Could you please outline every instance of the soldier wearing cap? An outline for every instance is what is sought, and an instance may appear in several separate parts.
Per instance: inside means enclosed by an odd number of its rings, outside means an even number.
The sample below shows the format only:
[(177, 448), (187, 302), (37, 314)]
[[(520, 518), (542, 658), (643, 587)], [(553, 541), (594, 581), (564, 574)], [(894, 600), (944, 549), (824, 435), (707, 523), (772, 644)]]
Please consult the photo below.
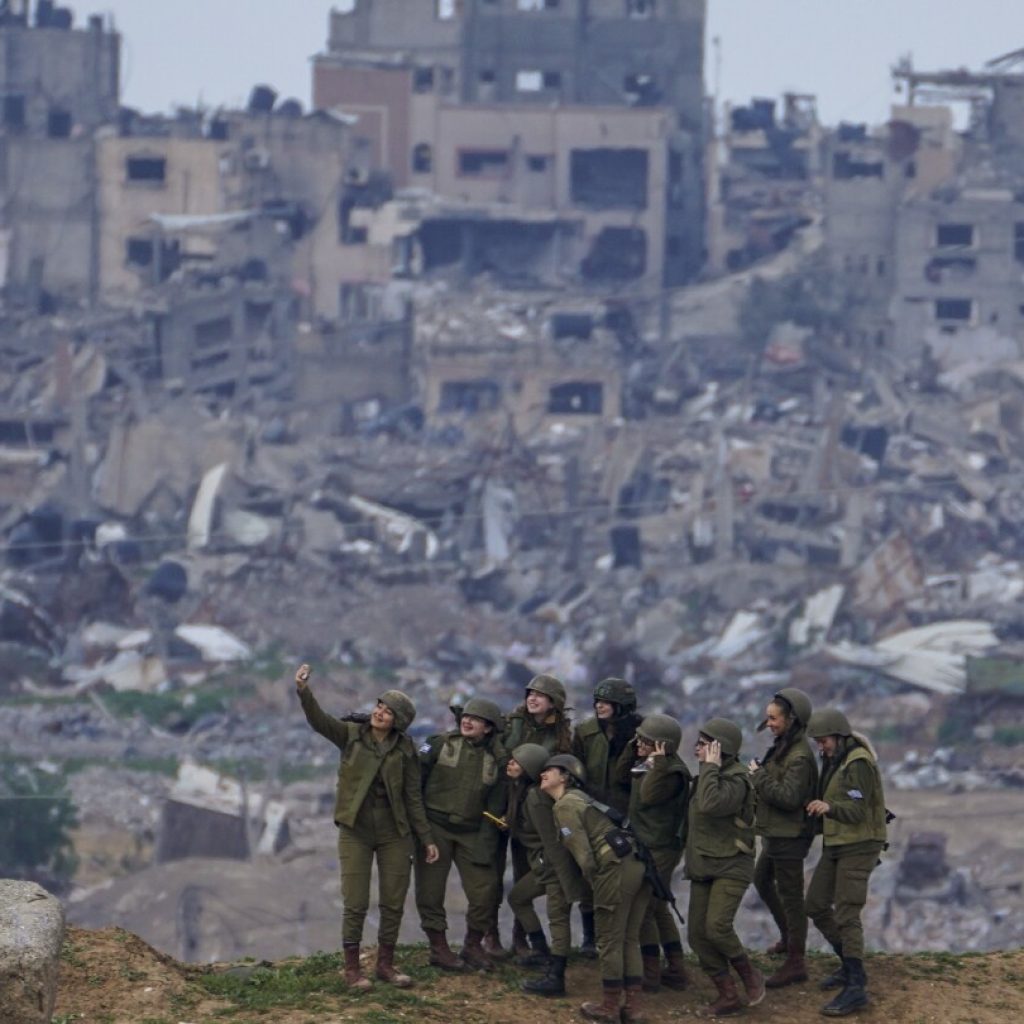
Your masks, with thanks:
[(751, 760), (748, 765), (756, 796), (756, 829), (762, 843), (754, 871), (754, 885), (780, 930), (781, 940), (769, 949), (769, 953), (786, 953), (785, 962), (764, 982), (768, 988), (777, 988), (807, 980), (806, 956), (807, 920), (804, 899), (804, 862), (814, 836), (813, 820), (806, 814), (805, 807), (816, 794), (818, 775), (817, 765), (806, 736), (806, 728), (811, 715), (811, 701), (803, 691), (789, 687), (776, 692), (767, 706), (764, 720), (758, 729), (769, 729), (774, 741), (761, 761)]
[(885, 845), (887, 819), (882, 781), (877, 759), (866, 738), (854, 733), (844, 713), (831, 708), (812, 713), (807, 732), (817, 743), (823, 761), (818, 790), (819, 796), (807, 804), (807, 812), (819, 820), (823, 838), (823, 850), (807, 891), (806, 912), (840, 958), (842, 966), (820, 984), (822, 989), (841, 988), (839, 994), (821, 1009), (825, 1016), (845, 1016), (867, 1006), (866, 977), (863, 964), (864, 940), (860, 914), (866, 902), (869, 878)]
[[(427, 740), (419, 749), (423, 781), (423, 800), (440, 856), (433, 863), (416, 863), (416, 900), (422, 926), (430, 945), (430, 963), (443, 969), (458, 970), (464, 965), (486, 971), (493, 966), (480, 944), (490, 921), (497, 896), (498, 880), (494, 868), (499, 830), (484, 817), (484, 811), (500, 819), (505, 809), (504, 775), (506, 752), (498, 737), (504, 718), (495, 702), (475, 696), (466, 702), (459, 718), (459, 728)], [(447, 879), (454, 862), (467, 899), (467, 930), (460, 961), (448, 947), (445, 902)]]
[[(667, 889), (671, 889), (672, 875), (681, 860), (686, 837), (688, 800), (692, 780), (690, 772), (677, 754), (682, 738), (682, 726), (673, 718), (662, 713), (643, 717), (631, 746), (635, 755), (629, 773), (631, 792), (628, 813), (634, 834), (650, 852), (653, 862)], [(651, 899), (640, 930), (640, 946), (643, 964), (643, 990), (656, 993), (662, 985), (675, 990), (684, 990), (687, 984), (680, 932), (668, 904), (663, 900)], [(662, 950), (668, 967), (662, 966)]]
[[(635, 751), (630, 745), (642, 717), (636, 713), (637, 699), (634, 687), (624, 679), (609, 676), (597, 683), (593, 692), (594, 715), (576, 726), (572, 740), (572, 753), (580, 759), (586, 770), (588, 792), (598, 800), (625, 813), (629, 804), (631, 784), (628, 772), (633, 763)], [(593, 908), (588, 894), (580, 906), (583, 928), (583, 940), (580, 951), (585, 956), (596, 957)], [(625, 761), (625, 775), (620, 762)]]
[[(502, 740), (508, 751), (526, 743), (541, 745), (551, 754), (568, 752), (571, 744), (570, 721), (566, 711), (566, 691), (562, 682), (551, 674), (537, 674), (525, 686), (524, 700), (508, 716)], [(528, 858), (525, 850), (513, 836), (508, 844), (504, 835), (499, 841), (496, 862), (499, 881), (498, 896), (484, 941), (484, 949), (493, 957), (504, 957), (510, 955), (502, 947), (498, 927), (498, 916), (503, 893), (501, 886), (505, 876), (507, 846), (511, 847), (513, 884), (529, 871)], [(515, 917), (513, 931), (513, 952), (520, 956), (529, 956), (530, 948), (519, 919)]]
[(394, 954), (410, 878), (414, 833), (424, 851), (422, 860), (430, 865), (438, 859), (438, 850), (423, 807), (416, 748), (406, 733), (416, 714), (414, 703), (401, 691), (391, 689), (380, 695), (371, 714), (336, 718), (323, 711), (309, 687), (310, 667), (302, 664), (295, 674), (295, 684), (302, 708), (311, 727), (337, 746), (340, 752), (334, 819), (339, 831), (338, 846), (343, 906), (342, 940), (347, 984), (357, 990), (370, 989), (370, 981), (362, 975), (359, 952), (365, 918), (368, 911), (373, 860), (377, 862), (379, 893), (379, 928), (376, 978), (400, 987), (410, 987), (411, 978), (394, 967)]
[(764, 978), (750, 961), (735, 930), (734, 922), (741, 900), (753, 877), (754, 849), (754, 793), (746, 767), (737, 760), (742, 743), (742, 732), (736, 724), (724, 718), (712, 718), (702, 725), (695, 748), (700, 770), (690, 798), (688, 830), (685, 852), (685, 874), (690, 880), (688, 939), (702, 967), (715, 984), (719, 997), (703, 1010), (703, 1016), (731, 1015), (743, 1009), (730, 969), (734, 969), (744, 984), (748, 1005), (757, 1005), (765, 997)]
[[(521, 987), (525, 993), (546, 996), (565, 995), (565, 972), (571, 941), (569, 913), (572, 902), (580, 898), (583, 890), (582, 877), (575, 863), (559, 842), (553, 815), (553, 802), (539, 790), (540, 774), (550, 754), (538, 744), (524, 744), (515, 748), (506, 770), (511, 780), (506, 818), (511, 836), (522, 844), (528, 855), (529, 871), (517, 880), (509, 894), (509, 903), (531, 946), (532, 952), (518, 960), (519, 966), (539, 966), (546, 969), (543, 975), (523, 982)], [(532, 903), (541, 895), (545, 895), (551, 938), (550, 948)]]
[(548, 760), (541, 774), (540, 789), (554, 801), (553, 813), (562, 843), (576, 862), (593, 893), (599, 961), (602, 978), (602, 998), (600, 1002), (584, 1002), (580, 1008), (583, 1017), (608, 1024), (641, 1024), (640, 1012), (642, 965), (639, 948), (639, 930), (650, 895), (650, 887), (644, 876), (644, 868), (621, 829), (580, 788), (585, 781), (585, 771), (576, 756), (563, 754)]

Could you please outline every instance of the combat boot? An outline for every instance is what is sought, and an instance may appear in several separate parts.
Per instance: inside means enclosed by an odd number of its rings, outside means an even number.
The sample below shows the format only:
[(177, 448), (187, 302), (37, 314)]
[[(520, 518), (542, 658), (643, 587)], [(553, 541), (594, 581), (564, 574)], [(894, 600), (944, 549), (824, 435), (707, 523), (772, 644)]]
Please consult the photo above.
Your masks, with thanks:
[(782, 955), (786, 953), (788, 948), (788, 938), (784, 932), (778, 941), (767, 947), (765, 952), (769, 955)]
[(840, 993), (820, 1010), (824, 1016), (837, 1017), (849, 1015), (867, 1006), (869, 1002), (865, 987), (867, 978), (863, 968), (863, 963), (860, 959), (849, 958), (844, 961), (847, 974), (847, 983)]
[(771, 975), (765, 979), (765, 988), (774, 989), (801, 982), (806, 981), (808, 977), (804, 949), (796, 943), (792, 943), (787, 952), (787, 958), (781, 966)]
[(551, 953), (543, 930), (527, 934), (528, 946), (528, 952), (516, 957), (516, 966), (538, 968), (546, 966)]
[(375, 974), (376, 978), (399, 988), (411, 988), (413, 978), (395, 969), (394, 962), (395, 945), (381, 942), (378, 946), (378, 954)]
[(822, 980), (819, 984), (819, 989), (825, 991), (837, 988), (842, 988), (846, 986), (847, 982), (847, 965), (843, 955), (842, 945), (837, 943), (832, 946), (836, 954), (840, 959), (840, 966), (833, 972)]
[(589, 959), (595, 959), (598, 954), (596, 942), (595, 919), (593, 911), (581, 911), (581, 917), (583, 929), (583, 936), (579, 951), (582, 956)]
[(512, 951), (504, 948), (502, 944), (498, 927), (494, 926), (487, 931), (484, 935), (481, 944), (485, 953), (494, 960), (504, 960), (508, 959), (513, 955)]
[(622, 982), (605, 980), (602, 983), (602, 1000), (598, 1002), (585, 1002), (580, 1007), (580, 1012), (586, 1019), (599, 1022), (603, 1024), (621, 1024), (620, 1009), (622, 998)]
[(653, 994), (658, 993), (661, 987), (662, 968), (660, 952), (660, 948), (656, 945), (652, 946), (641, 946), (642, 968), (642, 992)]
[(748, 1006), (756, 1006), (765, 998), (765, 982), (762, 974), (750, 961), (746, 955), (731, 960), (732, 966), (740, 977), (744, 985)]
[(698, 1016), (705, 1017), (712, 1017), (731, 1016), (741, 1013), (743, 1009), (743, 1004), (740, 1000), (736, 985), (729, 971), (726, 970), (710, 977), (717, 989), (718, 997), (715, 1001), (696, 1011)]
[(682, 991), (687, 988), (688, 980), (685, 965), (685, 961), (682, 949), (676, 942), (664, 947), (665, 956), (667, 961), (667, 967), (662, 969), (660, 982), (664, 987), (676, 991)]
[(517, 956), (528, 956), (531, 951), (531, 943), (523, 925), (517, 920), (513, 924), (512, 941), (512, 955)]
[(429, 964), (444, 970), (457, 972), (464, 970), (464, 964), (450, 948), (447, 941), (446, 934), (443, 930), (431, 930), (425, 929), (425, 933), (428, 939), (430, 950)]
[(565, 956), (552, 955), (548, 961), (546, 973), (542, 976), (524, 981), (520, 986), (524, 993), (551, 997), (564, 996), (566, 992), (565, 983), (565, 975), (567, 959)]
[(354, 991), (363, 992), (372, 990), (372, 984), (362, 973), (360, 958), (360, 947), (358, 943), (343, 943), (344, 963), (344, 980), (348, 987)]
[(482, 944), (484, 932), (474, 929), (468, 929), (460, 955), (463, 962), (470, 968), (476, 970), (491, 971), (494, 967), (493, 963), (484, 950)]
[(620, 1019), (623, 1024), (647, 1024), (647, 1020), (642, 1014), (642, 987), (638, 979), (626, 978), (624, 988), (624, 1002), (620, 1012)]

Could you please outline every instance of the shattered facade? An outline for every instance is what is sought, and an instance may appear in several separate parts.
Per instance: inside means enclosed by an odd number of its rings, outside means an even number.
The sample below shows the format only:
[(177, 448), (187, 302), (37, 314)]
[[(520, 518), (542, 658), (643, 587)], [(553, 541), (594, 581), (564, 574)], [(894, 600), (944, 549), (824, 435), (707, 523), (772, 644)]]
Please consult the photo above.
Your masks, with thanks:
[[(577, 264), (584, 279), (617, 250), (628, 250), (631, 265), (616, 272), (631, 279), (671, 284), (691, 278), (703, 260), (703, 0), (657, 6), (627, 3), (540, 5), (476, 3), (416, 8), (417, 17), (395, 0), (361, 0), (351, 12), (332, 12), (329, 51), (317, 57), (314, 67), (314, 101), (319, 107), (336, 106), (354, 115), (395, 186), (431, 189), (444, 201), (500, 200), (518, 235), (528, 234), (538, 215), (581, 221), (596, 250), (590, 262)], [(661, 239), (614, 225), (604, 228), (594, 209), (641, 210), (647, 222), (665, 225)], [(644, 113), (660, 116), (670, 143), (643, 156), (618, 140), (644, 134)], [(636, 185), (649, 175), (666, 183), (648, 192)]]
[(94, 131), (118, 119), (121, 36), (99, 16), (91, 17), (86, 28), (74, 28), (72, 10), (49, 3), (37, 3), (34, 18), (27, 4), (5, 6), (0, 21), (0, 268), (0, 285), (5, 285), (9, 298), (36, 310), (51, 307), (58, 293), (68, 293), (87, 301), (95, 299), (98, 290)]

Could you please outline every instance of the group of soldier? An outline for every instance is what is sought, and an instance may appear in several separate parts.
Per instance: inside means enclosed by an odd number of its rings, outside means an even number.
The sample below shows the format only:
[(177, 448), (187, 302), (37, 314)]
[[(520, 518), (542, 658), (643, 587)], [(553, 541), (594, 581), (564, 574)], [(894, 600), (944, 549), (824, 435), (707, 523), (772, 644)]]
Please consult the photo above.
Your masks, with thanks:
[[(402, 691), (386, 690), (370, 713), (333, 717), (322, 710), (309, 687), (309, 667), (303, 664), (294, 679), (308, 724), (341, 750), (335, 808), (343, 906), (342, 940), (346, 982), (356, 992), (371, 988), (359, 958), (374, 859), (379, 879), (379, 930), (375, 978), (402, 988), (413, 983), (395, 964), (395, 947), (411, 876), (415, 878), (415, 901), (433, 965), (446, 971), (489, 970), (507, 956), (540, 972), (522, 983), (523, 991), (540, 996), (565, 996), (573, 904), (579, 907), (583, 929), (581, 953), (599, 959), (601, 996), (579, 1007), (584, 1018), (611, 1024), (640, 1024), (642, 992), (685, 989), (688, 981), (670, 881), (681, 860), (690, 889), (685, 938), (717, 994), (699, 1013), (711, 1017), (734, 1015), (762, 1001), (766, 991), (808, 980), (805, 954), (809, 917), (841, 959), (820, 987), (839, 990), (820, 1012), (841, 1017), (867, 1006), (861, 919), (870, 875), (886, 842), (886, 812), (879, 766), (871, 746), (836, 708), (813, 712), (808, 695), (793, 687), (772, 694), (761, 725), (773, 738), (762, 758), (741, 762), (742, 729), (730, 720), (714, 716), (701, 726), (695, 739), (696, 777), (681, 757), (682, 727), (668, 714), (638, 714), (635, 688), (622, 679), (606, 678), (593, 689), (593, 715), (572, 728), (563, 683), (548, 674), (531, 678), (521, 704), (508, 715), (484, 696), (451, 707), (456, 727), (416, 745), (408, 734), (416, 708)], [(786, 959), (766, 978), (750, 960), (735, 930), (735, 916), (751, 881), (777, 924), (781, 937), (769, 951)], [(466, 933), (458, 954), (448, 945), (447, 882), (454, 863), (466, 898)], [(501, 945), (498, 923), (509, 861), (513, 882), (507, 898), (515, 919), (510, 950)], [(823, 836), (821, 855), (805, 894), (804, 862), (817, 835)], [(534, 907), (545, 897), (548, 934)]]

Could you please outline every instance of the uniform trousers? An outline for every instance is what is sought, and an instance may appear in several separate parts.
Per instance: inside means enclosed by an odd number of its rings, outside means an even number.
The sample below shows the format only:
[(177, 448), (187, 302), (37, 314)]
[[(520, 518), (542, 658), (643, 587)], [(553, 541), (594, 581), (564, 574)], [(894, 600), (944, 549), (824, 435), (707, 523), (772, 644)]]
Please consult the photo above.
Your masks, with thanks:
[(361, 942), (365, 919), (369, 908), (372, 870), (374, 858), (377, 862), (379, 919), (378, 942), (391, 945), (397, 941), (411, 873), (413, 846), (411, 837), (399, 835), (389, 803), (368, 797), (360, 808), (353, 827), (339, 826), (338, 849), (343, 907), (342, 940), (344, 944), (357, 944)]
[(745, 950), (735, 930), (735, 918), (744, 894), (749, 884), (746, 880), (732, 878), (717, 878), (706, 880), (691, 879), (688, 915), (688, 942), (698, 958), (702, 969), (711, 977), (729, 969), (730, 961), (745, 955)]

